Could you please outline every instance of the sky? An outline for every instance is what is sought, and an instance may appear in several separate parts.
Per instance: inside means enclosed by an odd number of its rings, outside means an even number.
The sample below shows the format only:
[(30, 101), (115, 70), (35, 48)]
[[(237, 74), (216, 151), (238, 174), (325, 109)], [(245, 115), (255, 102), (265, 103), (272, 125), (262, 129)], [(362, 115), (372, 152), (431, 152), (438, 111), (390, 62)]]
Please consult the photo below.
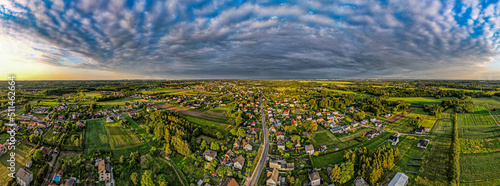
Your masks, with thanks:
[(274, 1), (270, 0), (165, 0), (108, 0), (0, 0), (0, 79), (7, 79), (8, 74), (15, 74), (20, 79), (31, 80), (90, 79), (244, 79), (363, 78), (454, 79), (475, 79), (500, 80), (500, 53), (499, 49), (500, 3), (496, 1), (376, 0), (351, 0), (347, 1), (317, 0)]

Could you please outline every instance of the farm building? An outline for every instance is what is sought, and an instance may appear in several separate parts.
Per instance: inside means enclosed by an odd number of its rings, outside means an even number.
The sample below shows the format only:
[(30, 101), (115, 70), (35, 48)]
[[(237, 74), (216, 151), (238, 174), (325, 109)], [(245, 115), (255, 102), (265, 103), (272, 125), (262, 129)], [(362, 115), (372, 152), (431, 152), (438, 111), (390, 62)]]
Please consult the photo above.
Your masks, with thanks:
[(417, 147), (422, 148), (427, 148), (428, 145), (430, 141), (427, 139), (423, 140), (419, 140), (417, 144)]
[(405, 186), (407, 184), (408, 180), (408, 176), (403, 173), (399, 172), (393, 177), (393, 178), (388, 185), (389, 186)]

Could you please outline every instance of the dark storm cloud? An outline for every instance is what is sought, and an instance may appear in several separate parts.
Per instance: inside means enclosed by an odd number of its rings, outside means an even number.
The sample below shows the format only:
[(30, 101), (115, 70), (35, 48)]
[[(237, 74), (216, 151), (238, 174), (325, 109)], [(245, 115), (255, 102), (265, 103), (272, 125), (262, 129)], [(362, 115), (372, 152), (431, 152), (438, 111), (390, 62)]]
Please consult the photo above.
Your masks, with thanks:
[(216, 1), (188, 0), (152, 1), (127, 1), (123, 0), (105, 1), (90, 0), (72, 1), (2, 1), (0, 7), (1, 33), (16, 37), (29, 36), (35, 50), (41, 53), (36, 59), (41, 62), (59, 66), (68, 66), (76, 68), (87, 68), (141, 74), (158, 77), (193, 78), (348, 78), (377, 77), (405, 77), (412, 78), (445, 77), (459, 73), (477, 73), (484, 70), (483, 64), (498, 54), (498, 28), (500, 24), (498, 5), (480, 3), (472, 1), (462, 3), (431, 1), (371, 1), (367, 0), (339, 2), (325, 1)]

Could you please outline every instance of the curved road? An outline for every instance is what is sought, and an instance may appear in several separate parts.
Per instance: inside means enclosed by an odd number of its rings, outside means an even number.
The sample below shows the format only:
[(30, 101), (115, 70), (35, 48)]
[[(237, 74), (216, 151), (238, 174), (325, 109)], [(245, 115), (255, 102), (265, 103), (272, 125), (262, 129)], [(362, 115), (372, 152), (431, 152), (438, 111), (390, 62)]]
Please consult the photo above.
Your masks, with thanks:
[(267, 128), (264, 111), (263, 106), (263, 100), (261, 96), (260, 101), (260, 105), (262, 121), (262, 127), (264, 139), (264, 148), (261, 156), (257, 165), (254, 170), (252, 175), (245, 183), (246, 186), (251, 186), (254, 184), (258, 183), (260, 175), (263, 170), (265, 166), (265, 163), (268, 157), (269, 141), (268, 131)]

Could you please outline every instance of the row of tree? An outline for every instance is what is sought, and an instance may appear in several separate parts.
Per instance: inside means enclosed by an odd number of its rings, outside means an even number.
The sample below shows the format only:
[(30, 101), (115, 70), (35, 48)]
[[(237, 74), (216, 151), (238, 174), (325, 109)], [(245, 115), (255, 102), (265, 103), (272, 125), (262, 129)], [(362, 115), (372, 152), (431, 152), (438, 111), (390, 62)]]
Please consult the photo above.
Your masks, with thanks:
[(449, 173), (449, 177), (451, 185), (458, 185), (459, 180), (460, 176), (460, 147), (458, 129), (457, 117), (455, 116), (453, 124), (452, 139), (452, 141), (450, 151), (450, 165), (448, 173)]

